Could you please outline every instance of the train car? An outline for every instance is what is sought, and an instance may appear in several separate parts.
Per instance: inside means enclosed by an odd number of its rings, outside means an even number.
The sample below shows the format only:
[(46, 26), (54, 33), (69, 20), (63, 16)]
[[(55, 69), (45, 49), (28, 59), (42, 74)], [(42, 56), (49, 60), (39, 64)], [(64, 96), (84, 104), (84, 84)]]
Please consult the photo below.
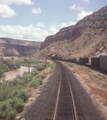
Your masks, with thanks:
[(103, 55), (100, 55), (99, 60), (100, 58), (99, 62), (99, 66), (101, 70), (106, 71), (107, 71), (107, 54)]
[(68, 62), (76, 62), (76, 58), (68, 58)]
[(95, 69), (99, 69), (99, 57), (95, 57), (91, 58), (91, 67)]
[(89, 63), (89, 58), (87, 57), (80, 57), (79, 59), (79, 63), (82, 64)]
[(93, 58), (95, 57), (91, 58), (91, 67), (94, 68), (95, 64), (95, 58)]

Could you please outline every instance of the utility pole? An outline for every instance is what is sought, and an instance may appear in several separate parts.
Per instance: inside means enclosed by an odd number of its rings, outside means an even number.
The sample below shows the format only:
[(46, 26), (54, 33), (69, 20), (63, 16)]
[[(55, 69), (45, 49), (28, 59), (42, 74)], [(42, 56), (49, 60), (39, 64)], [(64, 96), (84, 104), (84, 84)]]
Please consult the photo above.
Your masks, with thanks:
[(30, 74), (30, 62), (28, 60), (28, 71)]
[(47, 67), (47, 58), (45, 54), (45, 67)]

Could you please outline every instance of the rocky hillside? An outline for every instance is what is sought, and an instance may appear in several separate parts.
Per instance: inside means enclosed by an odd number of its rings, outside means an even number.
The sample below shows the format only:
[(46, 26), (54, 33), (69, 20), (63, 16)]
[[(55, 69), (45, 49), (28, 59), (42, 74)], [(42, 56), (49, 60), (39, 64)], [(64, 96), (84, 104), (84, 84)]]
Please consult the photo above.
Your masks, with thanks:
[(47, 55), (54, 53), (61, 54), (65, 56), (78, 57), (76, 58), (83, 56), (92, 56), (97, 55), (95, 56), (102, 54), (102, 53), (106, 53), (107, 39), (107, 6), (106, 6), (95, 12), (91, 15), (87, 16), (81, 20), (75, 25), (67, 27), (62, 29), (57, 33), (55, 35), (49, 36), (45, 39), (45, 40), (41, 45), (41, 51), (40, 53), (42, 56), (45, 50), (45, 54), (49, 54)]
[(32, 55), (39, 51), (41, 43), (41, 42), (28, 41), (22, 40), (17, 40), (9, 38), (0, 38), (0, 56), (13, 56), (22, 55), (23, 56)]

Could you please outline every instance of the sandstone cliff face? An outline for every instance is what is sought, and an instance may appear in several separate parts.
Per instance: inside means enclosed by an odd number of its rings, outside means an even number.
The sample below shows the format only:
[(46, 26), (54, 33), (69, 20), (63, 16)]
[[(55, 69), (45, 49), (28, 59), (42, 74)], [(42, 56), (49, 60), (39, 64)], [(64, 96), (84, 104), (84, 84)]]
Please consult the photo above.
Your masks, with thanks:
[(67, 27), (62, 29), (57, 33), (55, 35), (49, 36), (45, 39), (45, 40), (41, 45), (41, 49), (44, 49), (40, 51), (42, 56), (44, 51), (45, 51), (45, 54), (50, 54), (54, 53), (61, 54), (67, 56), (76, 57), (91, 56), (98, 55), (102, 53), (107, 53), (107, 6), (106, 6), (95, 12), (91, 15), (87, 16), (81, 20), (75, 25)]
[(0, 56), (13, 56), (22, 55), (23, 56), (32, 55), (39, 51), (40, 49), (41, 42), (26, 41), (22, 40), (16, 40), (9, 38), (0, 38)]
[(79, 21), (76, 25), (67, 27), (62, 29), (57, 33), (55, 35), (49, 36), (45, 39), (45, 40), (41, 45), (41, 49), (42, 49), (55, 42), (60, 41), (68, 40), (73, 41), (79, 38), (80, 36), (81, 38), (81, 35), (85, 33), (88, 34), (91, 32), (89, 31), (93, 31), (93, 34), (101, 34), (101, 33), (106, 31), (107, 27), (107, 6), (94, 13), (93, 14), (86, 17)]

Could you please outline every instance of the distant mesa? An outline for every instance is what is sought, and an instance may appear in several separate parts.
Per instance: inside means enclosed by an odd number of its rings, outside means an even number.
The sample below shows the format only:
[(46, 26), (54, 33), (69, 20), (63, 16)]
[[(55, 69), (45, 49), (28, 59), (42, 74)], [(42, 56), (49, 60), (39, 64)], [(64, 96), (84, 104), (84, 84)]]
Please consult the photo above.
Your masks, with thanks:
[(0, 55), (3, 56), (15, 56), (20, 55), (25, 56), (32, 55), (39, 51), (40, 49), (41, 42), (28, 41), (22, 40), (18, 40), (10, 38), (0, 38)]

